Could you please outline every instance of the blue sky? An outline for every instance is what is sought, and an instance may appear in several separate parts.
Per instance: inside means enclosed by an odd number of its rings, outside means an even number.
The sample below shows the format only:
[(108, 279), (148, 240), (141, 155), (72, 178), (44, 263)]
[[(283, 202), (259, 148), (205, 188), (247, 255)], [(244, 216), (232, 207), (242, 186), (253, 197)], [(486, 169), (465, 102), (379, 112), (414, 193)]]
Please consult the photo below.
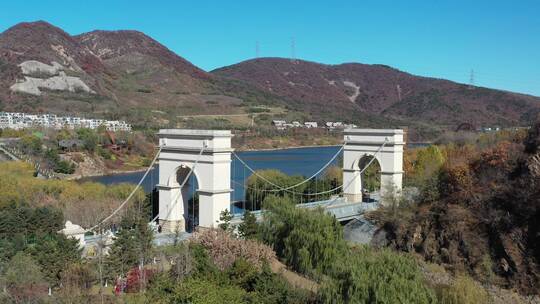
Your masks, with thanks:
[(135, 29), (146, 33), (201, 68), (209, 70), (255, 57), (255, 44), (259, 42), (261, 57), (291, 57), (291, 38), (295, 39), (295, 53), (297, 58), (332, 64), (346, 62), (379, 63), (389, 65), (414, 74), (443, 78), (468, 83), (472, 68), (476, 85), (540, 95), (540, 1), (461, 1), (383, 1), (280, 1), (235, 0), (225, 1), (114, 1), (64, 1), (27, 0), (3, 2), (0, 9), (0, 32), (21, 21), (46, 20), (73, 35), (96, 29), (112, 30), (123, 29)]

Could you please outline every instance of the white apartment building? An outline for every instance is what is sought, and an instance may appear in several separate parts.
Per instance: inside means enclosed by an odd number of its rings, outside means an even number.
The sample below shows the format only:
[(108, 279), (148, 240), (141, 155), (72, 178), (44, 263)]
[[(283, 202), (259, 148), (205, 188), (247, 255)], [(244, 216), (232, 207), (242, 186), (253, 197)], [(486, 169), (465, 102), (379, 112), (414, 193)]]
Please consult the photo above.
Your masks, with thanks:
[(307, 128), (316, 128), (318, 127), (318, 123), (316, 122), (304, 122), (304, 126)]
[(341, 122), (333, 122), (329, 121), (324, 123), (319, 126), (319, 123), (315, 121), (308, 121), (301, 123), (298, 121), (293, 121), (290, 123), (288, 123), (284, 120), (272, 120), (272, 124), (276, 129), (280, 130), (284, 130), (290, 128), (324, 128), (332, 130), (335, 129), (346, 129), (357, 128), (356, 124), (348, 124)]
[(66, 117), (60, 117), (54, 114), (31, 114), (7, 112), (0, 112), (0, 129), (8, 128), (13, 129), (20, 129), (36, 127), (51, 128), (60, 129), (65, 128), (70, 129), (83, 128), (96, 129), (101, 126), (104, 126), (107, 130), (114, 131), (132, 131), (132, 126), (124, 121), (111, 121), (100, 119), (89, 119), (78, 117), (64, 116)]

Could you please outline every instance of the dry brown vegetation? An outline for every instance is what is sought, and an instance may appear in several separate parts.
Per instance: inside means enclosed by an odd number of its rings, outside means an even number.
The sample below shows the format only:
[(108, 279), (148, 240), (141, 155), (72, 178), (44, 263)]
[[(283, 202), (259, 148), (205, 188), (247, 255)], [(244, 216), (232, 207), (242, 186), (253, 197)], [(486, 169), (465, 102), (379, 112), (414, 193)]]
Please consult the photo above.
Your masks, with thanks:
[[(536, 294), (540, 292), (540, 226), (538, 220), (540, 216), (540, 145), (540, 124), (536, 124), (525, 136), (504, 134), (481, 140), (474, 145), (457, 146), (453, 145), (441, 147), (445, 159), (442, 165), (423, 181), (430, 186), (421, 190), (430, 196), (421, 196), (418, 204), (403, 206), (399, 213), (408, 216), (397, 216), (388, 209), (371, 215), (385, 227), (391, 246), (401, 250), (419, 253), (425, 260), (443, 265), (454, 272), (468, 272), (483, 283), (518, 289), (525, 294)], [(412, 155), (406, 167), (407, 172), (412, 173), (418, 165), (416, 156)]]
[[(28, 112), (85, 113), (113, 119), (123, 118), (142, 128), (166, 126), (175, 127), (184, 122), (179, 116), (206, 114), (248, 114), (253, 106), (276, 106), (296, 115), (319, 121), (344, 121), (372, 127), (410, 125), (412, 134), (421, 138), (434, 138), (442, 124), (455, 126), (465, 122), (486, 125), (516, 126), (531, 121), (536, 113), (540, 112), (540, 104), (537, 97), (478, 87), (471, 91), (468, 86), (445, 80), (415, 76), (386, 66), (355, 63), (327, 65), (299, 60), (293, 61), (283, 58), (261, 58), (243, 62), (207, 73), (143, 33), (135, 31), (95, 31), (73, 36), (50, 24), (42, 21), (16, 24), (0, 34), (0, 107), (5, 110)], [(96, 93), (43, 90), (40, 96), (12, 92), (9, 87), (24, 77), (18, 64), (30, 60), (36, 60), (44, 63), (59, 62), (71, 76), (78, 77)]]
[[(385, 118), (387, 125), (391, 123), (391, 119), (402, 119), (412, 123), (421, 122), (430, 125), (439, 125), (443, 124), (458, 125), (463, 122), (474, 122), (474, 124), (491, 124), (516, 125), (534, 120), (534, 114), (540, 112), (540, 105), (535, 97), (478, 87), (471, 90), (468, 86), (445, 80), (415, 76), (387, 66), (352, 63), (329, 65), (300, 60), (293, 61), (283, 58), (257, 58), (214, 70), (213, 74), (239, 79), (256, 86), (261, 89), (291, 100), (294, 105), (315, 116), (319, 115), (340, 117), (344, 119), (355, 118), (357, 122), (377, 124), (377, 119)], [(353, 93), (347, 83), (352, 83), (359, 87), (358, 95)], [(398, 96), (397, 85), (404, 94)]]
[[(19, 162), (5, 162), (0, 164), (0, 206), (18, 205), (25, 204), (32, 207), (51, 206), (61, 209), (66, 219), (87, 228), (94, 225), (101, 219), (110, 214), (129, 194), (134, 189), (132, 185), (124, 184), (109, 186), (97, 183), (78, 183), (74, 181), (37, 179), (33, 177), (34, 169), (30, 164)], [(142, 204), (145, 198), (144, 193), (140, 190), (129, 204)], [(124, 213), (120, 212), (117, 217), (113, 218), (111, 223), (118, 222)]]
[(207, 249), (210, 256), (216, 266), (221, 270), (227, 269), (239, 258), (243, 258), (248, 262), (260, 268), (264, 262), (268, 262), (276, 259), (275, 252), (268, 246), (253, 240), (246, 240), (234, 238), (227, 232), (220, 229), (201, 229), (194, 234), (191, 241), (202, 246)]

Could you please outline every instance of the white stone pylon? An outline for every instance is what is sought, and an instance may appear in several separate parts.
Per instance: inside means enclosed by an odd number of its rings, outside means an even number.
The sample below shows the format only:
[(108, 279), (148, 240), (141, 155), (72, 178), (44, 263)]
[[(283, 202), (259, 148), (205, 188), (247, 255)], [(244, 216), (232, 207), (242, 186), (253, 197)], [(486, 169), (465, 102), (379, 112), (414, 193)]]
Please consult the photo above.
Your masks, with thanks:
[(184, 231), (187, 218), (185, 212), (187, 208), (187, 193), (189, 189), (186, 184), (181, 190), (180, 186), (187, 174), (192, 174), (197, 181), (198, 185), (197, 193), (199, 198), (199, 226), (210, 228), (217, 226), (221, 212), (230, 208), (231, 180), (230, 182), (231, 156), (232, 151), (231, 144), (232, 133), (228, 130), (197, 130), (175, 129), (161, 129), (158, 134), (161, 151), (159, 158), (159, 182), (157, 186), (159, 190), (159, 223), (163, 230), (171, 232)]

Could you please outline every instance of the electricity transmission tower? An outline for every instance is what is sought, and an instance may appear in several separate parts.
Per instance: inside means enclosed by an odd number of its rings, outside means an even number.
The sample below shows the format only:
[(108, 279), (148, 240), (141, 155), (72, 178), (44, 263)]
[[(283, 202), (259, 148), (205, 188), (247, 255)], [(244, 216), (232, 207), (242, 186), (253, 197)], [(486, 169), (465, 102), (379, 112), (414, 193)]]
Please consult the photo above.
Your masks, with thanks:
[(474, 89), (475, 83), (474, 75), (474, 71), (475, 70), (471, 69), (470, 74), (469, 83), (469, 87), (470, 89)]
[(258, 58), (260, 57), (260, 48), (259, 41), (256, 41), (255, 50), (255, 57)]
[(291, 60), (294, 64), (296, 61), (296, 46), (295, 37), (291, 37)]

